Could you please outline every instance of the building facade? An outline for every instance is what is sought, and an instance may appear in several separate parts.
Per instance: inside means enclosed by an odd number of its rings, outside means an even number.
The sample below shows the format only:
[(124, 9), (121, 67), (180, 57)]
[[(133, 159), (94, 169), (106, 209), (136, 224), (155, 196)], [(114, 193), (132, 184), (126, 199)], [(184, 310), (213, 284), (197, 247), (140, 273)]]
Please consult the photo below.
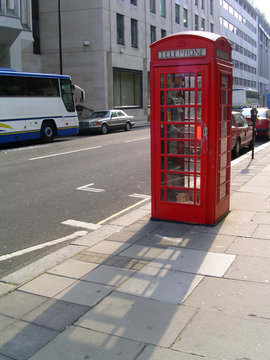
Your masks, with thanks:
[[(63, 73), (71, 75), (74, 83), (86, 90), (86, 106), (93, 109), (121, 107), (138, 119), (145, 119), (149, 111), (149, 80), (150, 44), (163, 37), (180, 31), (193, 30), (207, 31), (219, 33), (229, 39), (232, 46), (234, 86), (258, 89), (262, 92), (262, 99), (264, 99), (269, 83), (269, 60), (268, 47), (270, 31), (268, 24), (248, 0), (75, 0), (32, 0), (33, 36), (35, 42), (22, 50), (22, 70), (29, 71), (59, 73), (61, 68)], [(31, 0), (0, 0), (5, 6), (25, 3), (29, 4)], [(14, 67), (11, 60), (10, 66), (20, 70), (19, 65)]]
[(0, 67), (15, 68), (13, 69), (22, 70), (22, 55), (23, 49), (33, 42), (32, 33), (32, 21), (31, 0), (0, 0)]

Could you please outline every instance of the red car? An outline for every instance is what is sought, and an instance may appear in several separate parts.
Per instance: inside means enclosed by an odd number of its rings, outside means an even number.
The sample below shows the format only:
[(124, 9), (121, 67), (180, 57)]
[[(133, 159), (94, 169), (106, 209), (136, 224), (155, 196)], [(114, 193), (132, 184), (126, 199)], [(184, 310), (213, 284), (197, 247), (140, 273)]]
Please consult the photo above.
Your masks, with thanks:
[(232, 140), (232, 150), (237, 157), (239, 156), (240, 149), (244, 147), (251, 147), (252, 143), (252, 135), (253, 131), (252, 126), (250, 126), (247, 120), (242, 113), (233, 111), (232, 114), (232, 132), (231, 136)]
[[(258, 136), (262, 136), (267, 137), (268, 140), (270, 140), (270, 109), (266, 108), (257, 108), (258, 113), (257, 114), (257, 118), (255, 127), (256, 129), (256, 135)], [(251, 123), (251, 108), (244, 108), (242, 112), (244, 116), (245, 116), (249, 123)]]

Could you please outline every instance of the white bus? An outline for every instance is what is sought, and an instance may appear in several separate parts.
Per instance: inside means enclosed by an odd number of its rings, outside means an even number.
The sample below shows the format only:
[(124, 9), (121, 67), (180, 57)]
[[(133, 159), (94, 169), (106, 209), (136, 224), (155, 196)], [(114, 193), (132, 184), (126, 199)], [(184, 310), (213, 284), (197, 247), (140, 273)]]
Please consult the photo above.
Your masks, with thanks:
[(37, 139), (41, 139), (45, 142), (50, 142), (57, 136), (69, 136), (78, 134), (78, 120), (74, 102), (73, 92), (73, 88), (70, 77), (65, 75), (20, 72), (9, 69), (0, 69), (0, 144), (18, 141)]
[(260, 106), (259, 97), (259, 93), (258, 91), (253, 89), (239, 88), (240, 89), (236, 88), (232, 90), (232, 106), (233, 110), (239, 111), (244, 108), (249, 107), (258, 107)]

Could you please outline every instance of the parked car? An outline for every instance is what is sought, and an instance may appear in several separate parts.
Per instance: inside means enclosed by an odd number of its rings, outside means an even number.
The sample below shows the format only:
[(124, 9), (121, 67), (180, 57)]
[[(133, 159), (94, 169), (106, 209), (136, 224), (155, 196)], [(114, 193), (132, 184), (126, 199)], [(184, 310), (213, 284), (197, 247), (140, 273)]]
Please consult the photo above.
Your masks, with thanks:
[[(256, 129), (256, 136), (262, 136), (267, 137), (268, 140), (270, 140), (270, 109), (266, 108), (257, 108), (258, 113), (257, 114), (257, 118), (255, 127)], [(249, 123), (251, 123), (251, 108), (243, 108), (242, 113), (246, 118)]]
[(252, 126), (250, 126), (247, 120), (242, 113), (233, 111), (232, 114), (232, 133), (231, 137), (232, 141), (232, 150), (237, 157), (239, 156), (240, 149), (244, 147), (251, 147), (252, 145), (252, 137), (253, 131)]
[(134, 120), (133, 122), (134, 117), (127, 115), (124, 111), (115, 109), (113, 110), (106, 110), (96, 111), (92, 113), (89, 117), (79, 119), (79, 128), (80, 132), (87, 131), (98, 131), (102, 133), (102, 134), (106, 134), (109, 130), (123, 129), (128, 132), (134, 125)]

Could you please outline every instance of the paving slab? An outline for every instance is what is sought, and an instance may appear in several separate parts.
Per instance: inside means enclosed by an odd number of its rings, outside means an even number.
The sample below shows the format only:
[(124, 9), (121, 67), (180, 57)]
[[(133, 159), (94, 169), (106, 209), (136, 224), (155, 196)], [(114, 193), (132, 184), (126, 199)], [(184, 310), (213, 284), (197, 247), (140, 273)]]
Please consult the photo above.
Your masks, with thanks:
[(230, 201), (230, 208), (233, 209), (243, 210), (254, 211), (259, 211), (266, 212), (270, 210), (270, 205), (266, 201), (268, 197), (268, 194), (260, 194), (256, 193), (256, 194), (249, 192), (241, 193), (243, 192), (236, 192), (231, 196)]
[(55, 296), (56, 299), (87, 306), (93, 306), (105, 297), (111, 292), (112, 292), (114, 288), (109, 286), (106, 286), (98, 284), (91, 283), (84, 281), (78, 281)]
[(112, 293), (82, 317), (76, 324), (81, 327), (90, 328), (105, 333), (112, 334), (137, 341), (168, 347), (171, 345), (193, 315), (195, 311), (194, 308), (165, 303), (159, 301), (151, 300), (129, 295), (117, 293)]
[[(160, 347), (148, 345), (139, 356), (136, 360), (164, 360), (162, 359), (171, 360), (202, 360), (202, 357), (194, 354), (190, 354)], [(208, 357), (209, 360), (214, 359)]]
[(212, 277), (205, 277), (187, 299), (185, 305), (201, 308), (226, 312), (241, 315), (247, 315), (266, 318), (270, 318), (270, 308), (269, 304), (270, 294), (270, 284), (253, 283), (253, 282), (225, 279), (220, 279)]
[(1, 330), (0, 344), (1, 354), (9, 357), (13, 359), (22, 360), (26, 360), (44, 346), (58, 334), (57, 332), (52, 330), (41, 327), (21, 321), (15, 321), (8, 326)]
[(109, 236), (122, 229), (124, 227), (116, 225), (108, 224), (107, 224), (105, 225), (104, 225), (98, 229), (89, 233), (81, 238), (73, 241), (72, 244), (76, 245), (87, 246), (91, 246), (97, 243), (101, 240), (105, 239)]
[(9, 317), (1, 315), (0, 316), (0, 331), (9, 325), (14, 321), (14, 318)]
[(110, 224), (114, 225), (123, 226), (127, 226), (132, 224), (139, 220), (143, 217), (149, 214), (149, 210), (147, 209), (143, 209), (139, 208), (131, 212), (116, 219), (111, 221)]
[(169, 248), (165, 250), (152, 261), (148, 264), (151, 266), (160, 268), (164, 268), (192, 273), (197, 274), (207, 275), (220, 277), (224, 275), (224, 274), (235, 259), (235, 255), (231, 255), (202, 251), (198, 250)]
[(162, 222), (161, 226), (160, 226), (154, 231), (153, 232), (160, 235), (169, 236), (179, 237), (183, 235), (189, 230), (191, 229), (192, 225), (185, 224), (181, 223), (167, 222)]
[(252, 219), (253, 222), (260, 224), (268, 224), (269, 226), (270, 222), (270, 213), (268, 212), (260, 212), (256, 213)]
[(265, 283), (270, 284), (270, 258), (266, 258), (246, 256), (241, 256), (239, 255), (231, 266), (228, 270), (224, 276), (227, 278), (242, 280), (257, 282)]
[[(255, 231), (253, 235), (256, 238), (260, 238), (270, 240), (270, 224), (259, 224)], [(269, 216), (270, 218), (270, 214), (269, 212)]]
[(226, 218), (223, 220), (215, 226), (212, 227), (208, 226), (199, 226), (195, 225), (194, 228), (195, 231), (202, 232), (217, 234), (229, 235), (234, 236), (240, 236), (251, 237), (256, 229), (258, 225), (253, 223), (242, 223), (238, 221), (228, 221)]
[(226, 252), (227, 253), (239, 255), (251, 256), (262, 257), (270, 257), (270, 241), (268, 240), (257, 239), (255, 238), (237, 237), (235, 241), (230, 245)]
[(135, 270), (131, 270), (119, 267), (103, 265), (100, 265), (99, 267), (92, 271), (82, 278), (82, 280), (97, 283), (106, 285), (115, 286), (115, 287), (119, 285), (125, 281), (132, 275), (134, 274)]
[(59, 360), (76, 359), (107, 360), (133, 360), (140, 353), (144, 346), (142, 343), (104, 334), (89, 330), (72, 326), (57, 337), (32, 357), (31, 360), (42, 360), (55, 359)]
[(115, 255), (121, 252), (130, 246), (130, 244), (128, 243), (122, 243), (114, 241), (102, 240), (97, 244), (91, 247), (90, 247), (89, 251), (99, 253), (110, 255), (113, 254)]
[(72, 324), (76, 321), (85, 313), (89, 310), (89, 307), (58, 300), (50, 299), (22, 317), (22, 320), (38, 325), (54, 330), (61, 331)]
[(106, 240), (132, 244), (136, 243), (139, 240), (145, 236), (145, 232), (141, 232), (139, 231), (138, 233), (125, 230), (120, 231), (122, 232), (118, 232), (108, 237)]
[(15, 289), (15, 286), (11, 284), (7, 284), (2, 282), (0, 282), (0, 296), (5, 294)]
[(98, 264), (85, 262), (86, 261), (81, 261), (74, 259), (69, 259), (49, 270), (47, 272), (51, 274), (63, 276), (79, 279), (98, 266)]
[(190, 294), (203, 278), (202, 276), (175, 271), (167, 269), (162, 269), (148, 265), (146, 265), (132, 277), (120, 286), (116, 291), (125, 293), (166, 302), (166, 303), (179, 304), (183, 302)]
[(161, 254), (164, 249), (162, 248), (156, 248), (140, 245), (134, 244), (136, 245), (131, 245), (128, 249), (122, 252), (121, 251), (121, 256), (125, 256), (131, 258), (149, 260), (151, 260), (155, 258), (160, 254)]
[(20, 318), (27, 313), (35, 308), (39, 306), (43, 303), (49, 299), (46, 297), (40, 296), (19, 291), (16, 290), (11, 293), (0, 298), (0, 314), (8, 316), (15, 318)]
[(173, 349), (189, 353), (200, 355), (208, 359), (212, 357), (216, 359), (236, 360), (237, 359), (247, 359), (266, 360), (269, 356), (269, 343), (270, 323), (268, 319), (261, 319), (249, 317), (239, 317), (234, 314), (229, 314), (213, 311), (200, 310), (181, 334), (179, 338), (172, 347)]
[(185, 233), (182, 237), (177, 238), (175, 237), (163, 236), (156, 234), (149, 234), (145, 235), (142, 239), (137, 242), (137, 245), (141, 245), (163, 247), (171, 247), (173, 246), (178, 247), (182, 247), (191, 249), (223, 253), (235, 239), (237, 236), (207, 233), (203, 233), (198, 230), (196, 231), (192, 229)]
[(54, 296), (72, 284), (76, 282), (76, 280), (60, 276), (48, 274), (42, 274), (42, 275), (31, 281), (19, 288), (19, 290), (40, 295), (49, 297), (53, 297)]

